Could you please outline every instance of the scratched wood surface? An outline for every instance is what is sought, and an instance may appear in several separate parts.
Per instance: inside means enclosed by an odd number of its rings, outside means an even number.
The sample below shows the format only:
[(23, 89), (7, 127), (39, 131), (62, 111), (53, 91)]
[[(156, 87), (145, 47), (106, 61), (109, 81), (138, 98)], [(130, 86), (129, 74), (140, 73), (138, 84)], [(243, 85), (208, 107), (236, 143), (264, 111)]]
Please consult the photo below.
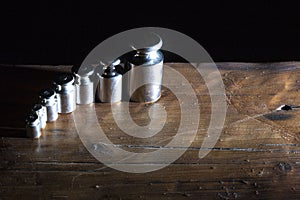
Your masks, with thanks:
[[(103, 164), (91, 154), (82, 143), (74, 123), (74, 113), (59, 116), (56, 122), (48, 123), (40, 139), (34, 140), (25, 137), (24, 118), (36, 99), (37, 91), (50, 86), (53, 76), (64, 71), (69, 71), (71, 66), (12, 66), (4, 65), (0, 67), (1, 76), (0, 83), (1, 90), (0, 107), (1, 111), (0, 130), (0, 199), (300, 199), (300, 149), (299, 145), (300, 129), (300, 110), (274, 111), (277, 107), (283, 104), (300, 105), (300, 62), (282, 62), (280, 63), (216, 63), (222, 76), (226, 91), (227, 113), (223, 130), (215, 145), (207, 156), (200, 159), (198, 156), (201, 145), (207, 135), (207, 131), (211, 117), (211, 100), (204, 81), (191, 65), (182, 63), (165, 63), (186, 77), (196, 93), (200, 109), (200, 120), (197, 134), (191, 145), (183, 155), (171, 164), (159, 170), (146, 173), (128, 173), (113, 169)], [(180, 104), (173, 93), (163, 86), (161, 99), (157, 103), (167, 111), (166, 123), (162, 131), (150, 138), (136, 138), (123, 133), (114, 121), (110, 104), (97, 103), (94, 105), (98, 120), (101, 127), (114, 146), (131, 152), (145, 153), (163, 149), (176, 135), (180, 118)], [(146, 105), (130, 102), (129, 109), (132, 118), (135, 123), (142, 126), (151, 122), (147, 112), (155, 105)], [(158, 164), (156, 163), (146, 163), (145, 165)], [(99, 149), (105, 153), (106, 148)], [(86, 107), (80, 106), (77, 111)]]

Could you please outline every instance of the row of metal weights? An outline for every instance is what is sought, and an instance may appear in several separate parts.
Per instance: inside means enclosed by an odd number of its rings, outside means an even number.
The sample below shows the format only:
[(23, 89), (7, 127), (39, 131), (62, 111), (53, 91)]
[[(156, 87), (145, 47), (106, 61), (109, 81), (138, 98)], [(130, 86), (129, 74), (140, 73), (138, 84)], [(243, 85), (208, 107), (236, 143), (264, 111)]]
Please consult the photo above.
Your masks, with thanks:
[(60, 74), (53, 80), (51, 88), (40, 91), (38, 98), (38, 103), (35, 104), (26, 119), (26, 124), (27, 136), (33, 138), (39, 138), (41, 135), (41, 130), (45, 128), (47, 122), (53, 122), (58, 118), (58, 114), (65, 114), (73, 112), (76, 108), (76, 104), (90, 104), (97, 101), (102, 102), (110, 102), (131, 101), (147, 103), (152, 103), (157, 101), (161, 95), (161, 88), (163, 72), (163, 55), (160, 50), (162, 43), (160, 37), (155, 37), (155, 43), (151, 46), (139, 48), (136, 46), (135, 50), (127, 54), (123, 63), (120, 58), (110, 61), (102, 62), (96, 66), (92, 65), (79, 67), (73, 66), (71, 72)]

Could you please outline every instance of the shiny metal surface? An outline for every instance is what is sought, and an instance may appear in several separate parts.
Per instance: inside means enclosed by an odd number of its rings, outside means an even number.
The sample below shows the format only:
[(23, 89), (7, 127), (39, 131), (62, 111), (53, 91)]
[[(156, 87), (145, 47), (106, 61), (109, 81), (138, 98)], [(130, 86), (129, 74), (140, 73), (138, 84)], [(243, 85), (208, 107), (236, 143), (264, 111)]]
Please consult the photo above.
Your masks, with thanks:
[[(161, 88), (163, 73), (163, 63), (164, 57), (160, 49), (162, 45), (162, 41), (159, 36), (155, 35), (151, 35), (154, 37), (145, 38), (145, 47), (142, 46), (142, 43), (139, 43), (138, 47), (133, 46), (134, 51), (128, 59), (127, 65), (129, 69), (127, 73), (128, 81), (127, 92), (130, 97), (130, 101), (149, 103), (155, 102), (160, 98), (161, 94)], [(152, 46), (148, 45), (152, 42)]]
[(101, 102), (117, 102), (121, 101), (122, 97), (122, 75), (117, 75), (117, 76), (110, 78), (102, 77), (101, 75), (100, 79), (99, 84), (100, 87), (98, 87), (99, 91), (98, 90), (99, 97), (98, 97)]
[(72, 72), (75, 78), (76, 94), (76, 103), (79, 104), (88, 104), (93, 103), (95, 99), (94, 90), (94, 77), (95, 67), (91, 66), (86, 66), (88, 67), (83, 67), (79, 68), (75, 67), (72, 68)]
[(47, 111), (47, 122), (52, 122), (56, 120), (57, 120), (58, 116), (58, 106), (56, 92), (54, 91), (55, 90), (50, 88), (48, 89), (44, 89), (40, 91), (39, 95), (39, 99), (42, 105), (46, 107)]
[(160, 36), (157, 34), (153, 32), (149, 32), (145, 33), (139, 37), (136, 38), (135, 41), (132, 41), (131, 48), (137, 51), (144, 52), (151, 52), (160, 50), (160, 49), (162, 46), (163, 42)]
[(47, 117), (47, 111), (46, 107), (41, 104), (35, 104), (32, 109), (32, 111), (36, 113), (37, 114), (40, 121), (40, 128), (43, 129), (46, 127)]
[(27, 137), (34, 138), (39, 138), (41, 135), (40, 120), (37, 114), (35, 113), (30, 113), (26, 118), (25, 120), (26, 124), (26, 133)]
[(57, 94), (58, 109), (58, 113), (64, 113), (62, 114), (74, 112), (73, 111), (76, 109), (76, 90), (74, 80), (75, 82), (75, 80), (72, 74), (62, 74), (57, 77), (56, 78), (53, 82), (54, 87)]
[(115, 60), (117, 61), (114, 61), (110, 64), (105, 63), (105, 65), (107, 65), (104, 69), (103, 73), (98, 75), (99, 77), (99, 84), (97, 90), (97, 98), (98, 98), (100, 102), (118, 102), (122, 100), (122, 75), (116, 70), (115, 66), (119, 65), (120, 64), (120, 60)]
[[(129, 94), (131, 94), (130, 100), (136, 102), (152, 103), (158, 101), (161, 95), (161, 89), (163, 70), (163, 63), (161, 60), (161, 62), (155, 65), (149, 66), (133, 66), (133, 68), (128, 72), (129, 74)], [(144, 84), (147, 83), (149, 84)]]

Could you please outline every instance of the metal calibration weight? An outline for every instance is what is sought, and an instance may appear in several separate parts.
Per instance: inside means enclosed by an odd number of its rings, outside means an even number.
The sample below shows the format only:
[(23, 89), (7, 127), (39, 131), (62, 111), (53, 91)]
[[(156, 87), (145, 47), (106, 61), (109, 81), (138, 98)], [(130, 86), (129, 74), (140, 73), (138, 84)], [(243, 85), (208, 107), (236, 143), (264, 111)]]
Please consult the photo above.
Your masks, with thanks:
[(131, 52), (127, 58), (126, 66), (128, 69), (128, 91), (131, 101), (138, 102), (151, 103), (155, 102), (160, 99), (161, 93), (161, 87), (163, 75), (163, 64), (164, 58), (163, 54), (160, 50), (163, 43), (161, 37), (154, 33), (149, 33), (144, 39), (133, 44), (132, 47), (135, 50)]
[(25, 120), (26, 124), (26, 133), (27, 137), (34, 138), (39, 138), (41, 135), (41, 130), (40, 121), (37, 114), (35, 113), (31, 113), (29, 114), (28, 114)]
[(57, 120), (58, 116), (58, 106), (56, 94), (55, 90), (51, 88), (47, 89), (44, 89), (40, 91), (39, 96), (38, 98), (42, 105), (46, 107), (47, 113), (47, 122), (52, 122), (56, 120)]
[(58, 109), (58, 113), (62, 113), (64, 114), (73, 112), (76, 108), (76, 95), (75, 80), (72, 74), (59, 74), (61, 75), (57, 76), (53, 82), (54, 87), (57, 94)]
[(119, 72), (115, 69), (120, 63), (120, 59), (117, 59), (112, 62), (102, 63), (104, 66), (104, 68), (102, 72), (98, 74), (99, 79), (99, 83), (97, 89), (97, 97), (100, 102), (112, 102), (110, 103), (116, 102), (120, 102), (122, 99), (122, 74), (118, 73)]
[(47, 112), (46, 107), (39, 103), (38, 103), (34, 105), (32, 109), (32, 113), (33, 112), (37, 114), (40, 121), (40, 128), (43, 129), (46, 127), (47, 117)]
[(94, 102), (94, 88), (93, 79), (95, 79), (94, 75), (95, 67), (91, 66), (84, 66), (79, 68), (75, 66), (73, 66), (72, 69), (72, 74), (73, 74), (75, 78), (76, 94), (76, 103), (79, 104), (90, 104)]

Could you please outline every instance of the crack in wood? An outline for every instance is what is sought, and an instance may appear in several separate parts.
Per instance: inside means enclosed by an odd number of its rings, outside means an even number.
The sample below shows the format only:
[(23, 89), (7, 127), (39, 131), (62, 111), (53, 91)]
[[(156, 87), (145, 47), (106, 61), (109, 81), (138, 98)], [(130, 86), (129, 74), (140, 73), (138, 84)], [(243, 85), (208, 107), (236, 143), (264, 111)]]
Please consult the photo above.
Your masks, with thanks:
[[(145, 145), (141, 145), (121, 144), (110, 144), (102, 143), (100, 144), (105, 145), (120, 148), (142, 149), (155, 149), (153, 150), (162, 149), (178, 149), (197, 150), (195, 151), (203, 150), (222, 151), (236, 151), (255, 152), (276, 152), (295, 153), (300, 153), (300, 150), (296, 150), (276, 149), (267, 149), (253, 148), (249, 148), (229, 147), (218, 147), (208, 148), (196, 147), (192, 147), (170, 146), (161, 146)], [(287, 146), (298, 146), (298, 144), (290, 144)], [(274, 146), (276, 145), (275, 143)]]

